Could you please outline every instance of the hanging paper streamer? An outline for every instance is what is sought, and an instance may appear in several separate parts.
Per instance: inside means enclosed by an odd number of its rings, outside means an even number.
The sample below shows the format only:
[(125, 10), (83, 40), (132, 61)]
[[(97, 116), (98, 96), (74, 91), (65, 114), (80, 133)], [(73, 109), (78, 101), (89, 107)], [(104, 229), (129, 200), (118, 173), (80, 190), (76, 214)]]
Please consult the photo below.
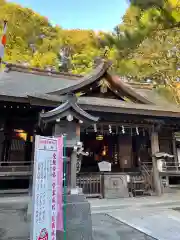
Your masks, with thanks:
[(98, 125), (94, 124), (94, 132), (97, 132), (97, 126)]
[(137, 126), (136, 129), (136, 134), (139, 135), (139, 130)]
[(122, 133), (125, 134), (125, 130), (123, 125), (122, 128)]
[(111, 135), (112, 132), (112, 128), (110, 124), (109, 126), (109, 132)]

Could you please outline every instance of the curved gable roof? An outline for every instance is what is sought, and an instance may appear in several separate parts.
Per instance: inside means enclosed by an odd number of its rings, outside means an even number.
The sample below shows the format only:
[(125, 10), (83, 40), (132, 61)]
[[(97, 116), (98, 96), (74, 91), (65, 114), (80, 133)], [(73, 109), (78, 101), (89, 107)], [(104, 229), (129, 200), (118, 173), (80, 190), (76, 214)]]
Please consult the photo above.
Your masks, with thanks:
[(59, 89), (55, 91), (48, 92), (47, 94), (54, 95), (62, 95), (67, 94), (71, 92), (77, 92), (81, 90), (82, 88), (92, 84), (97, 81), (103, 77), (105, 77), (109, 82), (115, 86), (116, 86), (115, 94), (118, 95), (118, 91), (122, 91), (126, 93), (129, 97), (131, 97), (141, 103), (146, 104), (153, 104), (150, 100), (139, 94), (129, 85), (124, 82), (117, 76), (113, 76), (107, 72), (111, 64), (109, 62), (102, 60), (101, 60), (100, 64), (89, 74), (81, 78), (81, 79), (71, 86), (68, 86), (64, 88)]
[(72, 86), (68, 86), (65, 88), (57, 89), (57, 90), (52, 92), (48, 92), (48, 94), (56, 95), (60, 95), (67, 94), (67, 93), (77, 91), (83, 87), (87, 86), (87, 85), (91, 84), (101, 78), (107, 71), (110, 66), (110, 63), (103, 61), (100, 62), (100, 63), (90, 74), (86, 75), (83, 77)]
[(99, 79), (105, 77), (113, 84), (113, 88), (124, 91), (129, 95), (138, 100), (139, 103), (147, 104), (152, 105), (168, 106), (168, 108), (173, 105), (168, 102), (162, 97), (156, 93), (155, 89), (147, 88), (145, 89), (142, 87), (144, 84), (136, 86), (135, 84), (128, 84), (123, 81), (120, 77), (116, 76), (112, 76), (108, 71), (111, 63), (101, 60), (100, 64), (93, 70), (91, 74), (84, 76), (67, 73), (51, 72), (34, 68), (25, 67), (20, 65), (12, 64), (7, 64), (7, 69), (3, 72), (0, 73), (0, 96), (2, 100), (5, 99), (5, 101), (18, 101), (24, 99), (23, 101), (29, 101), (29, 96), (35, 99), (46, 99), (50, 102), (56, 102), (56, 97), (58, 100), (60, 95), (64, 95), (72, 91), (77, 91), (81, 88), (96, 81), (99, 81)]

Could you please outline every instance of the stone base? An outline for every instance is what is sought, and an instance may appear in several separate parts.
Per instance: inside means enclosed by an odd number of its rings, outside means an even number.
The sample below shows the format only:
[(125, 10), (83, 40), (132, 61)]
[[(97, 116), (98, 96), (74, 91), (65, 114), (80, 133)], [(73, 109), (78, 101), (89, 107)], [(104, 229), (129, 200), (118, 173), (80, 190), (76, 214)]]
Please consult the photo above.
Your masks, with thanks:
[(67, 196), (67, 203), (64, 205), (66, 216), (65, 228), (66, 232), (57, 232), (57, 240), (65, 240), (63, 239), (70, 240), (92, 240), (92, 223), (90, 205), (84, 195), (71, 195)]
[[(63, 232), (57, 231), (57, 240), (65, 240), (63, 239), (70, 240), (92, 240), (92, 223), (90, 205), (89, 203), (83, 194), (72, 194), (67, 196), (66, 200), (66, 204), (64, 206), (64, 210), (66, 214), (64, 226), (65, 228), (65, 232)], [(28, 207), (28, 210), (27, 219), (30, 224), (31, 218), (31, 211), (32, 213), (31, 207), (31, 203)]]
[(106, 173), (105, 175), (104, 173), (104, 198), (108, 199), (125, 198), (129, 197), (128, 184), (127, 179), (128, 181), (128, 175), (126, 174), (118, 173), (110, 174)]

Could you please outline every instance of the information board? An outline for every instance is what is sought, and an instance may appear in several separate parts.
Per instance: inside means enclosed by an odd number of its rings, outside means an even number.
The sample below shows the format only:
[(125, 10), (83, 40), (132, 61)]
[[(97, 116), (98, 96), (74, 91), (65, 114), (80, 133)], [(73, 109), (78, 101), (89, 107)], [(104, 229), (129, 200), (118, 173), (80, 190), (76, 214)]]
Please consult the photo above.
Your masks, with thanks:
[[(59, 213), (58, 221), (62, 221), (62, 179), (61, 175), (63, 175), (63, 162), (62, 155), (63, 143), (62, 138), (53, 138), (40, 136), (36, 136), (35, 141), (34, 167), (33, 180), (33, 197), (32, 201), (33, 206), (32, 219), (32, 223), (31, 240), (56, 240), (56, 235), (57, 217)], [(61, 227), (63, 226), (61, 222)]]

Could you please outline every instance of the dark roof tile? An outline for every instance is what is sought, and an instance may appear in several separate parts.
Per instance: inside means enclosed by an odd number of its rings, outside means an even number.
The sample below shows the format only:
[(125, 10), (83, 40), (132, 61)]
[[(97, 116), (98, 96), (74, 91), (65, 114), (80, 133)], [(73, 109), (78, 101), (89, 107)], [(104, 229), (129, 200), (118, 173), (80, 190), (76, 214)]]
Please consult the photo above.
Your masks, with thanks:
[(36, 93), (40, 93), (41, 94), (46, 93), (50, 91), (54, 91), (58, 89), (64, 88), (68, 86), (71, 86), (77, 83), (77, 79), (76, 77), (73, 81), (72, 78), (68, 79), (62, 75), (59, 75), (59, 77), (54, 77), (46, 75), (47, 76), (41, 75), (36, 75), (33, 73), (27, 73), (29, 72), (24, 73), (17, 71), (11, 71), (7, 72), (1, 72), (0, 75), (0, 95), (12, 96), (17, 97), (25, 97), (28, 95), (32, 95)]
[[(121, 101), (114, 99), (110, 99), (91, 97), (80, 97), (78, 100), (78, 104), (84, 109), (83, 105), (84, 106), (88, 106), (88, 108), (99, 107), (106, 109), (106, 111), (115, 112), (122, 112), (123, 113), (122, 109), (129, 111), (132, 115), (134, 110), (137, 114), (138, 112), (143, 115), (148, 115), (161, 116), (176, 117), (180, 117), (180, 107), (179, 107), (175, 105), (167, 105), (166, 108), (164, 106), (160, 105), (147, 104), (129, 103), (122, 101)], [(86, 107), (85, 110), (87, 110)]]

